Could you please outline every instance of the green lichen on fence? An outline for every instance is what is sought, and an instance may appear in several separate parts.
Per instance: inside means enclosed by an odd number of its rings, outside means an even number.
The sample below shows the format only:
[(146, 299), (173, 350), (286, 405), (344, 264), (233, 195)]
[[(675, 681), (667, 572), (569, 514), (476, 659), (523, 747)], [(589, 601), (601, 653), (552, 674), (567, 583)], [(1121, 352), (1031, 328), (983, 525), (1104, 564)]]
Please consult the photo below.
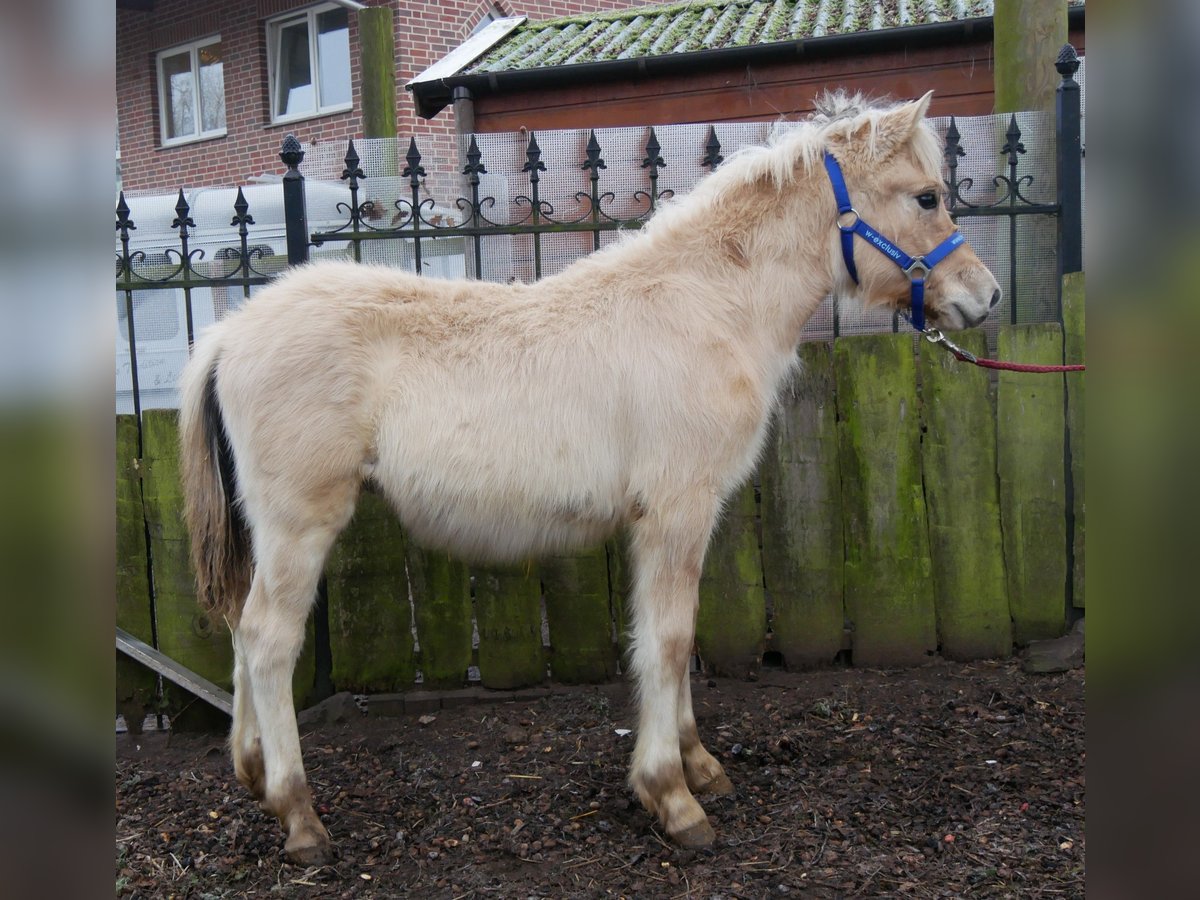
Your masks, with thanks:
[(763, 566), (766, 588), (772, 600), (774, 645), (790, 669), (831, 663), (842, 647), (845, 616), (843, 604), (843, 532), (836, 406), (831, 346), (823, 341), (800, 345), (800, 367), (783, 393), (773, 435), (760, 469)]
[(330, 647), (332, 660), (331, 677), (336, 689), (363, 692), (389, 692), (411, 688), (416, 677), (409, 587), (405, 564), (404, 539), (398, 521), (385, 500), (375, 493), (364, 492), (358, 502), (354, 518), (338, 539), (327, 566)]
[(505, 566), (473, 567), (477, 627), (479, 635), (478, 662), (482, 684), (488, 688), (511, 689), (533, 685), (544, 681), (546, 670), (541, 629), (541, 584), (537, 566), (531, 562)]
[[(940, 347), (921, 340), (920, 366), (925, 430), (921, 447), (939, 638), (943, 656), (962, 660), (1007, 656), (1011, 651), (1012, 637), (996, 478), (996, 420), (990, 396), (987, 371), (960, 362)], [(955, 335), (956, 343), (980, 357), (987, 355), (986, 336), (978, 329)]]
[[(1006, 565), (1015, 640), (1020, 643), (1062, 635), (1065, 624), (1066, 556), (1066, 509), (1064, 439), (1064, 378), (1059, 374), (1000, 373), (998, 389), (998, 467)], [(1003, 327), (998, 336), (998, 357), (1041, 365), (1061, 364), (1063, 351), (1063, 331), (1057, 323)]]
[(863, 665), (906, 665), (920, 662), (936, 649), (936, 631), (926, 515), (921, 473), (920, 430), (913, 344), (910, 335), (883, 335), (843, 338), (833, 346), (839, 420), (841, 488), (845, 539), (845, 605), (853, 627), (853, 662)]
[(757, 510), (753, 485), (748, 484), (730, 498), (725, 513), (710, 542), (701, 574), (696, 634), (697, 650), (706, 667), (719, 674), (742, 677), (757, 670), (762, 656), (766, 631), (766, 611), (761, 559), (756, 524)]
[(472, 611), (469, 570), (466, 564), (440, 551), (426, 550), (415, 545), (410, 538), (405, 545), (409, 583), (412, 593), (419, 651), (418, 659), (425, 688), (460, 688), (466, 683), (472, 656)]
[[(153, 640), (146, 533), (142, 501), (141, 460), (138, 448), (138, 425), (133, 415), (118, 415), (116, 422), (116, 625), (147, 643)], [(118, 653), (115, 668), (117, 705), (132, 730), (137, 730), (146, 714), (154, 704), (157, 681), (153, 673)]]
[(609, 593), (608, 561), (604, 545), (577, 554), (556, 556), (543, 561), (541, 571), (551, 650), (550, 667), (553, 680), (566, 683), (592, 683), (606, 681), (616, 674), (616, 656), (613, 645)]

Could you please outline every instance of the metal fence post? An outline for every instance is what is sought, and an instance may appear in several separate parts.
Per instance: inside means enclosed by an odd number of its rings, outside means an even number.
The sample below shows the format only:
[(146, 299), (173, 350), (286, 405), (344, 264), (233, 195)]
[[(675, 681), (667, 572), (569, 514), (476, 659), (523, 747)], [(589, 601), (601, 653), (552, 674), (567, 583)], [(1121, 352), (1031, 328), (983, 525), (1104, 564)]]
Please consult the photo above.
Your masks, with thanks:
[[(294, 266), (306, 263), (309, 258), (309, 232), (307, 222), (304, 177), (297, 169), (305, 155), (297, 138), (292, 134), (287, 134), (283, 141), (280, 157), (288, 169), (283, 177), (283, 197), (288, 266)], [(315, 607), (313, 613), (315, 647), (315, 670), (311, 696), (312, 702), (318, 702), (332, 695), (333, 687), (331, 680), (332, 665), (329, 632), (327, 579), (323, 574), (318, 583)]]
[(297, 138), (289, 133), (283, 140), (280, 158), (288, 168), (283, 177), (283, 195), (287, 252), (289, 266), (299, 265), (308, 261), (309, 238), (306, 211), (304, 177), (299, 171), (298, 167), (305, 155)]
[(1058, 197), (1060, 207), (1058, 237), (1061, 274), (1082, 271), (1082, 156), (1080, 87), (1073, 77), (1080, 64), (1075, 48), (1067, 42), (1060, 52), (1054, 65), (1063, 79), (1056, 91), (1056, 154)]

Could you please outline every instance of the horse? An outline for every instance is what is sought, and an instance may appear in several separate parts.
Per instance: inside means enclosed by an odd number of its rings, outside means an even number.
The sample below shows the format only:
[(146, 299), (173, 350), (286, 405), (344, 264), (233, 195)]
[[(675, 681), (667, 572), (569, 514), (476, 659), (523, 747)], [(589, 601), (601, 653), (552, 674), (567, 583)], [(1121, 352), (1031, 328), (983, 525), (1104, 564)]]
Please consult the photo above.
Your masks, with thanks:
[[(418, 543), (476, 561), (519, 560), (598, 542), (623, 526), (632, 555), (630, 670), (640, 712), (627, 781), (648, 812), (684, 848), (708, 847), (716, 836), (695, 794), (729, 795), (734, 785), (697, 734), (689, 682), (702, 561), (724, 503), (751, 474), (778, 398), (795, 365), (802, 326), (830, 292), (901, 311), (911, 303), (916, 276), (899, 268), (891, 253), (862, 253), (852, 274), (841, 254), (854, 217), (911, 249), (941, 248), (956, 232), (945, 206), (938, 141), (925, 116), (932, 96), (897, 104), (834, 93), (810, 117), (761, 146), (737, 152), (686, 195), (665, 203), (643, 228), (533, 284), (437, 280), (354, 262), (316, 262), (292, 269), (200, 337), (181, 381), (181, 449), (186, 508), (199, 601), (232, 627), (234, 706), (229, 744), (236, 776), (286, 830), (285, 856), (299, 865), (324, 864), (336, 853), (306, 784), (290, 682), (327, 554), (368, 482), (388, 498), (403, 526)], [(923, 303), (932, 323), (946, 329), (977, 325), (1000, 296), (996, 279), (965, 244), (929, 273)], [(854, 216), (840, 212), (823, 160), (833, 157), (844, 175)]]

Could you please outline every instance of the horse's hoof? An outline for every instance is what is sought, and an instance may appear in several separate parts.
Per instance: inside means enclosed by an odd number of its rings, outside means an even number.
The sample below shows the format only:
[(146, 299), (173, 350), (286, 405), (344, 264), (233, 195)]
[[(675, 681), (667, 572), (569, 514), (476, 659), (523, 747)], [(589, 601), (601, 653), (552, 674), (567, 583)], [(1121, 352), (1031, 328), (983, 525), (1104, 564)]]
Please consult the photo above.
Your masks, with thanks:
[(331, 864), (335, 861), (336, 853), (331, 841), (327, 837), (315, 835), (311, 833), (302, 833), (289, 838), (285, 844), (284, 853), (289, 862), (305, 868), (317, 867)]
[(685, 849), (702, 849), (711, 847), (715, 840), (715, 832), (706, 818), (678, 832), (670, 833), (671, 838)]
[(722, 797), (731, 796), (734, 792), (733, 784), (725, 774), (721, 773), (711, 779), (703, 785), (696, 789), (695, 793), (718, 797)]

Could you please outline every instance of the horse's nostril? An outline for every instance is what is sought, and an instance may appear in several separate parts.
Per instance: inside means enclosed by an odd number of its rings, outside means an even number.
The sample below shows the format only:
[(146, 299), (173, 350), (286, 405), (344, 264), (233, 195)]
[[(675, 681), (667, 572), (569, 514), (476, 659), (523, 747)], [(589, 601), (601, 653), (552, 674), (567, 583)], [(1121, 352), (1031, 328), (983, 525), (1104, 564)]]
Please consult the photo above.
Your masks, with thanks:
[(1002, 295), (1001, 289), (997, 288), (994, 292), (992, 296), (990, 301), (989, 308), (993, 308), (1000, 302)]

